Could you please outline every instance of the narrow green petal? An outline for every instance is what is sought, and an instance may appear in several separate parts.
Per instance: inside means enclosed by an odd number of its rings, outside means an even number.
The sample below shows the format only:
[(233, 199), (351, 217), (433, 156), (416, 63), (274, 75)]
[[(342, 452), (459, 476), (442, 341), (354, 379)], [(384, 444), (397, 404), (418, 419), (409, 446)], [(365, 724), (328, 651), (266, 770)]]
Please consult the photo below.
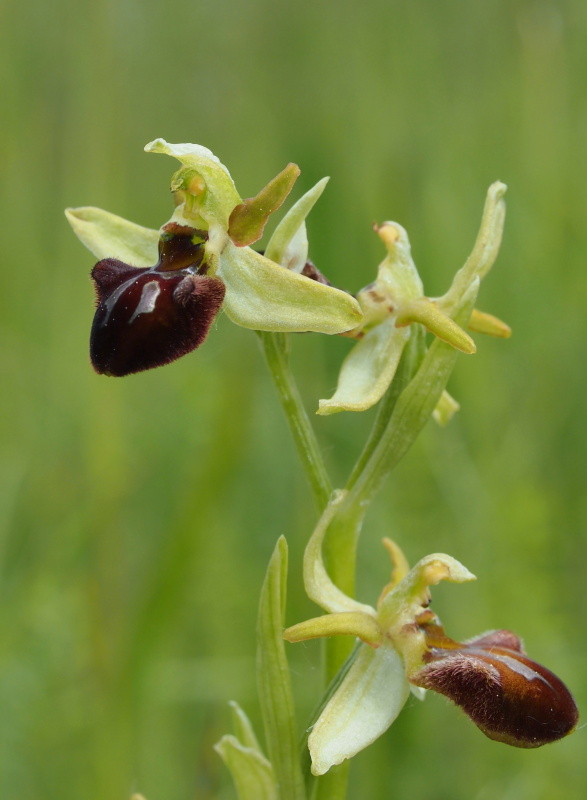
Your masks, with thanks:
[(226, 284), (224, 308), (232, 321), (244, 327), (259, 330), (290, 332), (310, 331), (334, 334), (350, 330), (359, 324), (362, 316), (359, 305), (352, 296), (342, 291), (319, 283), (282, 267), (248, 248), (237, 248), (229, 241), (221, 254), (217, 274)]
[(398, 715), (406, 701), (410, 691), (402, 659), (392, 646), (383, 646), (375, 650), (363, 644), (355, 661), (343, 681), (322, 712), (311, 733), (308, 742), (312, 763), (312, 774), (322, 775), (332, 767), (353, 756), (373, 742), (386, 731)]
[(235, 736), (224, 736), (214, 747), (230, 771), (235, 784), (239, 800), (278, 800), (278, 791), (273, 771), (270, 762), (256, 750), (245, 746)]
[(409, 328), (395, 328), (395, 318), (388, 317), (385, 321), (368, 331), (360, 341), (355, 345), (347, 356), (341, 368), (337, 389), (333, 397), (327, 400), (320, 400), (318, 414), (326, 415), (344, 411), (364, 411), (378, 402), (385, 393), (393, 378), (404, 347), (410, 336)]
[(136, 267), (150, 267), (158, 262), (158, 253), (159, 231), (145, 228), (104, 210), (94, 207), (82, 207), (71, 209), (66, 209), (65, 214), (74, 232), (80, 240), (93, 254), (97, 259), (114, 258)]
[(275, 230), (267, 246), (265, 253), (266, 257), (279, 264), (300, 273), (307, 261), (308, 245), (305, 227), (305, 220), (324, 190), (330, 178), (325, 177), (301, 197), (287, 213)]
[(370, 645), (379, 646), (382, 642), (382, 633), (376, 620), (371, 614), (350, 611), (324, 615), (295, 625), (287, 629), (284, 633), (284, 639), (292, 643), (320, 637), (329, 637), (335, 635), (351, 635)]
[(499, 338), (509, 339), (512, 334), (512, 329), (504, 322), (495, 316), (479, 310), (475, 308), (472, 313), (467, 326), (472, 331)]
[(203, 146), (189, 143), (171, 144), (160, 138), (148, 143), (144, 148), (146, 152), (163, 153), (177, 158), (183, 165), (192, 169), (201, 176), (207, 186), (198, 208), (199, 213), (204, 220), (210, 224), (216, 222), (227, 230), (230, 213), (241, 201), (228, 170), (211, 151)]
[(291, 191), (295, 182), (300, 174), (300, 169), (296, 164), (290, 163), (254, 197), (245, 200), (234, 208), (229, 218), (229, 235), (233, 243), (238, 246), (249, 246), (260, 239), (270, 215), (279, 209)]
[(457, 349), (466, 354), (472, 354), (476, 352), (476, 347), (474, 342), (468, 334), (450, 317), (439, 310), (435, 303), (426, 298), (420, 298), (399, 307), (396, 323), (398, 327), (406, 326), (414, 322), (421, 323), (430, 332)]

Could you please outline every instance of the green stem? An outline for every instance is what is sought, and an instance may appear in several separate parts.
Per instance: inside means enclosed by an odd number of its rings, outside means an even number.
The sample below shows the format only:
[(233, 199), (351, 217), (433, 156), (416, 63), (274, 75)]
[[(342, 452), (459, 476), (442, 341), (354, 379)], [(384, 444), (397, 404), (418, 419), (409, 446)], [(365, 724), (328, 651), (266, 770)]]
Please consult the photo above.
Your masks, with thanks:
[[(430, 417), (447, 383), (455, 364), (458, 353), (453, 347), (437, 338), (425, 354), (423, 334), (419, 331), (410, 339), (405, 356), (388, 392), (365, 448), (352, 472), (347, 485), (348, 495), (331, 524), (326, 536), (324, 552), (329, 573), (333, 581), (347, 594), (354, 597), (354, 587), (357, 543), (364, 517), (372, 501), (391, 471), (408, 451)], [(326, 643), (326, 677), (330, 680), (349, 654), (349, 644), (344, 637), (334, 637)], [(461, 302), (455, 317), (457, 323), (464, 323), (469, 317), (475, 301), (478, 286), (474, 286)]]
[(342, 800), (346, 799), (350, 767), (350, 761), (346, 760), (342, 764), (333, 767), (324, 775), (320, 777), (315, 781), (314, 788), (311, 798), (314, 800)]
[[(452, 346), (436, 338), (420, 362), (416, 373), (397, 398), (386, 427), (360, 470), (354, 470), (348, 485), (349, 494), (345, 503), (358, 518), (360, 524), (368, 507), (391, 471), (408, 451), (432, 414), (446, 386), (455, 365), (458, 353)], [(466, 324), (472, 310), (478, 288), (477, 284), (463, 299), (454, 316), (457, 323)]]
[(311, 424), (301, 399), (297, 385), (290, 369), (287, 351), (287, 341), (284, 333), (257, 332), (263, 348), (265, 357), (300, 458), (307, 478), (310, 484), (317, 507), (322, 511), (328, 503), (333, 488), (330, 480)]

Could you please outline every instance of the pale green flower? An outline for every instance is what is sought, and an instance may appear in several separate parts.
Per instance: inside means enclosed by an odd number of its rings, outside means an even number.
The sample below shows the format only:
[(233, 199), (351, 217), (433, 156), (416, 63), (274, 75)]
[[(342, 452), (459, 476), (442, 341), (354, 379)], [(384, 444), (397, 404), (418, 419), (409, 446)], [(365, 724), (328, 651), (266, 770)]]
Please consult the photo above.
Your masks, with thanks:
[[(391, 383), (414, 323), (421, 324), (429, 331), (467, 355), (476, 351), (474, 340), (451, 318), (467, 293), (477, 292), (480, 279), (489, 271), (497, 256), (501, 240), (505, 211), (504, 195), (507, 187), (498, 181), (489, 188), (481, 225), (475, 246), (465, 265), (457, 274), (450, 289), (443, 297), (432, 299), (425, 296), (422, 282), (412, 258), (409, 238), (403, 227), (393, 221), (374, 228), (386, 246), (387, 255), (379, 267), (376, 281), (358, 293), (357, 298), (363, 311), (363, 323), (348, 335), (358, 340), (342, 365), (335, 394), (329, 399), (320, 401), (318, 413), (324, 415), (344, 411), (364, 411), (379, 401)], [(506, 338), (511, 332), (505, 324), (493, 317), (474, 310), (469, 325), (470, 329)], [(448, 403), (438, 415), (443, 421), (447, 419)]]

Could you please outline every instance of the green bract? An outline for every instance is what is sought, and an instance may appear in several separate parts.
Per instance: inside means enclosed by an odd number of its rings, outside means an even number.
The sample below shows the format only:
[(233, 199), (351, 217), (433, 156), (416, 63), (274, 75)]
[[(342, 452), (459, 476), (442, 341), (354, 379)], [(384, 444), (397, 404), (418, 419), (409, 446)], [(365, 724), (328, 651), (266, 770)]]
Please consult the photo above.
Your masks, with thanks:
[[(295, 205), (273, 244), (269, 242), (268, 253), (274, 253), (274, 261), (239, 243), (260, 236), (266, 217), (279, 206), (293, 185), (297, 172), (292, 164), (254, 198), (243, 203), (226, 168), (207, 148), (193, 144), (170, 144), (158, 138), (146, 146), (145, 151), (172, 155), (183, 164), (172, 180), (172, 188), (179, 202), (170, 221), (206, 232), (205, 255), (206, 275), (221, 279), (226, 289), (223, 306), (231, 320), (244, 327), (268, 331), (311, 331), (333, 334), (347, 331), (362, 323), (362, 313), (358, 302), (349, 294), (301, 275), (300, 258), (308, 255), (304, 220), (325, 185), (321, 182)], [(152, 266), (158, 259), (159, 231), (145, 228), (101, 209), (89, 207), (66, 210), (67, 218), (79, 239), (99, 259), (114, 259), (136, 267)]]

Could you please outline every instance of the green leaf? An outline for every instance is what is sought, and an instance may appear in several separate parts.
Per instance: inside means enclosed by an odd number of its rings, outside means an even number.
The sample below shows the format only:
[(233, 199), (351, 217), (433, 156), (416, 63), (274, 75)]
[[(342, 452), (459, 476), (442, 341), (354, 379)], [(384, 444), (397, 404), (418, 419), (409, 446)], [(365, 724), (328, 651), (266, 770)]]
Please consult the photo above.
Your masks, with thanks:
[(304, 800), (305, 792), (298, 751), (298, 738), (290, 676), (286, 657), (283, 637), (286, 596), (287, 562), (287, 543), (282, 536), (278, 541), (270, 561), (261, 593), (257, 629), (257, 668), (258, 690), (266, 737), (267, 747), (279, 790), (280, 800)]
[(443, 391), (437, 404), (433, 412), (433, 417), (436, 423), (442, 427), (446, 427), (456, 412), (457, 413), (460, 409), (460, 405), (446, 390)]
[(229, 241), (221, 254), (217, 274), (226, 285), (224, 307), (230, 319), (241, 326), (257, 330), (291, 332), (311, 331), (332, 334), (343, 332), (354, 328), (361, 322), (362, 314), (357, 301), (350, 295), (340, 290), (322, 284), (284, 268), (249, 248), (237, 248)]
[(237, 702), (231, 701), (229, 704), (232, 714), (232, 722), (235, 735), (244, 746), (255, 750), (262, 754), (262, 751), (249, 718)]
[(235, 737), (226, 735), (214, 747), (230, 771), (235, 784), (239, 800), (278, 800), (279, 796), (271, 764), (263, 755), (256, 750), (245, 746)]
[(96, 207), (66, 208), (65, 214), (75, 234), (97, 259), (114, 258), (135, 267), (149, 267), (155, 265), (158, 260), (159, 231), (145, 228), (116, 215)]

